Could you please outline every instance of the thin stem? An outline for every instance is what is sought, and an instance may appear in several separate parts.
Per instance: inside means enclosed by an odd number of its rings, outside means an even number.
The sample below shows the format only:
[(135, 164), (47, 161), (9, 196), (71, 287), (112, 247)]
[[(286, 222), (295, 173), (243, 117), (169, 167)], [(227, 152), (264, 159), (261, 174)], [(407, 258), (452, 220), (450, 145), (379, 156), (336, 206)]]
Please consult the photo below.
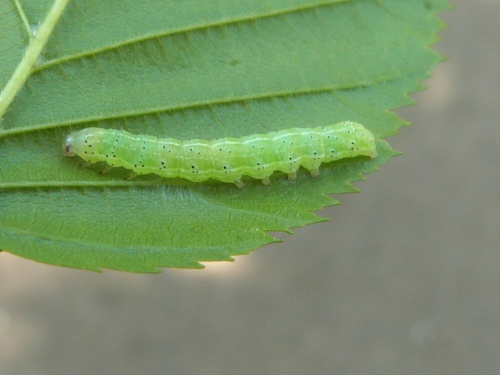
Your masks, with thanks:
[(38, 30), (37, 34), (31, 39), (23, 57), (11, 78), (3, 90), (0, 94), (0, 118), (2, 117), (28, 78), (37, 60), (46, 44), (66, 6), (70, 0), (55, 0), (55, 1), (46, 18)]
[(20, 0), (15, 0), (15, 4), (17, 8), (19, 14), (23, 22), (28, 34), (29, 38), (32, 39), (33, 35), (28, 19), (20, 2), (18, 1)]

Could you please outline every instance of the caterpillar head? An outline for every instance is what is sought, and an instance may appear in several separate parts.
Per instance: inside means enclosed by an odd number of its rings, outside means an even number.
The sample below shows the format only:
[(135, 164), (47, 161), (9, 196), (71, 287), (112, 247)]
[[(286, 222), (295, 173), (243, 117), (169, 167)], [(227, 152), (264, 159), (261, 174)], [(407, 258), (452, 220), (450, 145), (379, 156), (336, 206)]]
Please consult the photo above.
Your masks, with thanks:
[(68, 135), (63, 143), (63, 154), (68, 157), (72, 157), (76, 155), (81, 157), (87, 161), (94, 162), (93, 157), (94, 153), (92, 148), (94, 142), (96, 138), (96, 130), (98, 134), (102, 129), (94, 128), (87, 128), (80, 131), (73, 132)]
[(76, 155), (75, 151), (74, 150), (74, 141), (76, 132), (73, 132), (68, 135), (63, 143), (63, 153), (65, 156), (72, 157)]

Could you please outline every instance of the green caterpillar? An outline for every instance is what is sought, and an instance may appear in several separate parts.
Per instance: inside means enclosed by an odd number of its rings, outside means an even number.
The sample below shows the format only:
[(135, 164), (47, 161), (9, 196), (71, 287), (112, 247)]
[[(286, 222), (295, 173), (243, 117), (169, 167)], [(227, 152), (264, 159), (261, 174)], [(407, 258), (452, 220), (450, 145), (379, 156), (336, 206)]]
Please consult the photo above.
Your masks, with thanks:
[(135, 135), (123, 130), (88, 128), (69, 134), (63, 145), (63, 151), (66, 156), (79, 156), (86, 161), (92, 163), (104, 161), (113, 167), (123, 167), (133, 170), (135, 174), (148, 174), (152, 173), (168, 178), (178, 177), (197, 182), (213, 179), (243, 187), (242, 176), (246, 175), (261, 180), (268, 185), (270, 175), (275, 171), (282, 171), (292, 179), (296, 177), (296, 173), (300, 166), (308, 169), (313, 177), (318, 176), (320, 163), (361, 156), (376, 157), (375, 136), (360, 124), (347, 121), (323, 127), (309, 128), (293, 128), (265, 134), (256, 134), (239, 138), (222, 138), (210, 141), (196, 139), (184, 141), (145, 135)]

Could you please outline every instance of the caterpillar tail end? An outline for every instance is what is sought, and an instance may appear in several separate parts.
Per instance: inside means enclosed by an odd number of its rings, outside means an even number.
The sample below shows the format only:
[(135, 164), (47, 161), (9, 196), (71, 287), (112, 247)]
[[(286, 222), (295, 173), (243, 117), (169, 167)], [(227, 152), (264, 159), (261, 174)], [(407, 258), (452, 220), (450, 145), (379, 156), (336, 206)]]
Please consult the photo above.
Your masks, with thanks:
[(377, 151), (375, 143), (373, 143), (373, 145), (369, 148), (368, 148), (364, 154), (361, 155), (366, 156), (372, 159), (376, 158), (377, 156)]

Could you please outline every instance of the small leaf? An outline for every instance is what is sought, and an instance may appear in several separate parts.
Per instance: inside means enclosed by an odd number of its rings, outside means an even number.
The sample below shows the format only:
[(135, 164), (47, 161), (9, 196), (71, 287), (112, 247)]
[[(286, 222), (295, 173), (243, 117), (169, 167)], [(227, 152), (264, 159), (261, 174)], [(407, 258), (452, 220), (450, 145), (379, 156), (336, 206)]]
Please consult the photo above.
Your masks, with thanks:
[[(32, 0), (0, 3), (0, 118), (0, 248), (23, 257), (52, 264), (99, 271), (102, 267), (137, 272), (158, 272), (160, 267), (202, 267), (200, 261), (228, 260), (276, 240), (265, 231), (282, 231), (324, 220), (311, 212), (336, 203), (325, 194), (357, 191), (350, 183), (373, 171), (396, 154), (382, 138), (392, 135), (404, 122), (388, 111), (412, 102), (407, 94), (415, 92), (441, 57), (429, 47), (444, 24), (434, 15), (448, 6), (446, 0), (277, 0), (270, 2), (224, 0), (177, 2), (149, 1), (147, 7), (137, 1), (103, 2)], [(362, 123), (379, 137), (377, 159), (322, 164), (320, 178), (312, 179), (303, 170), (292, 183), (276, 172), (269, 187), (249, 178), (245, 189), (217, 182), (193, 183), (183, 180), (167, 180), (152, 175), (123, 180), (131, 173), (119, 167), (101, 175), (104, 165), (79, 166), (79, 161), (62, 157), (62, 140), (72, 130), (95, 126), (180, 139), (235, 137), (295, 127), (316, 127), (347, 120)]]

